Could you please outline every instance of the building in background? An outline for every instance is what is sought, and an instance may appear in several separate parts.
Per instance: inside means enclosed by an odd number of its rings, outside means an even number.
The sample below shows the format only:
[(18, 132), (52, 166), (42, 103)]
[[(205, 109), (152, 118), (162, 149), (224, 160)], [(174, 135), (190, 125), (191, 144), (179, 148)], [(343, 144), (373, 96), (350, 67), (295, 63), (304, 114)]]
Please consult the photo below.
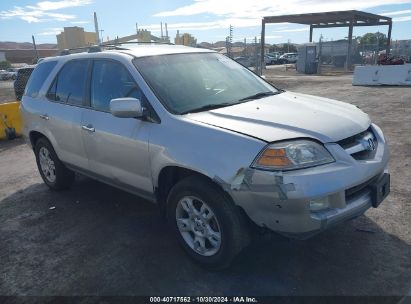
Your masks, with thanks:
[(196, 47), (197, 43), (197, 39), (195, 39), (195, 37), (190, 34), (186, 33), (180, 35), (179, 31), (177, 29), (177, 33), (175, 39), (175, 43), (176, 45), (180, 45)]
[(138, 42), (151, 42), (152, 37), (151, 32), (145, 29), (139, 29), (137, 32), (137, 38)]
[(57, 35), (57, 45), (60, 50), (69, 49), (93, 45), (97, 44), (97, 37), (95, 32), (85, 32), (83, 27), (64, 27), (64, 31)]

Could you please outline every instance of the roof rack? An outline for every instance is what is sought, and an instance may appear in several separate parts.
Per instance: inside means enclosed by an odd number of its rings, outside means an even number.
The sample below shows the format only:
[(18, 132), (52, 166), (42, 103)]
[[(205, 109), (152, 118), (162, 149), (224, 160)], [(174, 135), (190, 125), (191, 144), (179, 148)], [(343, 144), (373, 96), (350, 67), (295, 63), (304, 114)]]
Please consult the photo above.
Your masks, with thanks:
[(154, 41), (128, 41), (126, 42), (114, 42), (106, 44), (102, 43), (101, 46), (116, 46), (126, 44), (158, 44), (171, 45), (175, 45), (175, 44), (170, 42)]
[(66, 49), (62, 50), (59, 55), (62, 56), (67, 55), (84, 52), (93, 53), (102, 51), (101, 47), (97, 45), (92, 45), (90, 46), (74, 48)]
[(78, 53), (85, 52), (91, 53), (95, 53), (103, 51), (103, 49), (107, 49), (107, 50), (111, 49), (120, 50), (127, 50), (127, 48), (121, 47), (121, 45), (126, 44), (155, 44), (174, 45), (173, 43), (167, 42), (161, 42), (157, 41), (149, 42), (137, 42), (127, 41), (129, 42), (108, 43), (104, 44), (81, 47), (66, 49), (62, 50), (59, 55), (62, 56)]

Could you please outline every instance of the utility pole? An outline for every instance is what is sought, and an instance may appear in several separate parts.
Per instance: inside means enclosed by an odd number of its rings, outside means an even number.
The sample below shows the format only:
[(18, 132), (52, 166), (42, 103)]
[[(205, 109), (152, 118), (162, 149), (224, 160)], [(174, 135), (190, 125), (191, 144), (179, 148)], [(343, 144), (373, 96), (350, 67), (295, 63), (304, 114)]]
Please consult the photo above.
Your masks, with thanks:
[(94, 20), (95, 30), (97, 42), (98, 46), (99, 45), (101, 44), (100, 37), (100, 35), (98, 23), (96, 12), (94, 12)]
[(227, 56), (231, 58), (232, 58), (231, 49), (233, 38), (233, 27), (234, 26), (230, 25), (229, 30), (229, 36), (226, 37), (226, 44)]
[(321, 60), (322, 52), (322, 46), (323, 40), (323, 36), (321, 33), (319, 41), (318, 62), (317, 69), (317, 74), (321, 74), (321, 66), (322, 58)]
[(37, 49), (35, 39), (33, 34), (32, 36), (33, 46), (36, 58), (36, 61), (38, 61), (39, 57)]

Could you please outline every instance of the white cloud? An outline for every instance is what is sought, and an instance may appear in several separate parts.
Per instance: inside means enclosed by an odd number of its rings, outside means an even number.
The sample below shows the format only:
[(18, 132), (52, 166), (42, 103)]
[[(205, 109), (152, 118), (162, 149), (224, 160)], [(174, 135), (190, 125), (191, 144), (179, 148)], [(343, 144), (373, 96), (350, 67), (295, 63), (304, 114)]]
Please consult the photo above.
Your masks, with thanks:
[(400, 15), (407, 14), (411, 13), (411, 10), (400, 10), (402, 11), (387, 12), (382, 14), (384, 15), (391, 16)]
[(45, 29), (45, 31), (38, 33), (37, 32), (37, 36), (54, 36), (61, 33), (64, 30), (61, 28), (47, 28), (49, 29)]
[(77, 25), (89, 24), (91, 22), (89, 21), (73, 21), (69, 23)]
[(58, 12), (50, 12), (66, 8), (73, 7), (83, 6), (92, 3), (92, 0), (64, 0), (62, 1), (45, 1), (39, 2), (34, 5), (29, 5), (24, 7), (16, 6), (15, 5), (13, 9), (0, 11), (0, 19), (5, 19), (18, 18), (25, 21), (29, 23), (43, 22), (48, 21), (67, 21), (72, 20), (76, 18), (76, 16), (69, 14), (65, 14)]
[(406, 16), (398, 17), (393, 19), (394, 22), (400, 22), (411, 21), (411, 16), (409, 15), (410, 16)]
[(305, 27), (303, 28), (288, 29), (284, 29), (271, 31), (269, 32), (280, 33), (295, 32), (299, 32), (308, 31), (309, 29), (309, 27)]
[(361, 1), (353, 0), (313, 0), (309, 1), (301, 0), (276, 1), (268, 0), (260, 0), (252, 2), (248, 0), (195, 0), (193, 4), (188, 5), (177, 8), (174, 10), (160, 12), (154, 15), (159, 17), (178, 16), (188, 16), (200, 14), (210, 14), (218, 16), (226, 16), (234, 18), (257, 18), (261, 19), (263, 16), (289, 14), (332, 11), (354, 9), (359, 10), (382, 5), (409, 3), (409, 0), (365, 0)]
[[(209, 22), (197, 22), (175, 23), (167, 23), (168, 30), (178, 30), (183, 31), (196, 30), (200, 31), (201, 30), (205, 30), (226, 28), (228, 29), (230, 25), (234, 26), (235, 28), (250, 27), (260, 27), (261, 19), (252, 19), (230, 18), (223, 19)], [(141, 28), (156, 32), (160, 30), (160, 24), (151, 24), (147, 25), (138, 26)]]
[(57, 10), (66, 8), (84, 6), (92, 3), (92, 0), (74, 0), (66, 1), (68, 0), (64, 0), (62, 1), (43, 1), (39, 2), (34, 6), (27, 6), (27, 8), (38, 10), (46, 11), (53, 10)]
[[(193, 15), (206, 14), (213, 15), (221, 18), (220, 20), (209, 22), (195, 22), (175, 24), (169, 24), (169, 29), (192, 30), (203, 30), (228, 28), (231, 23), (235, 28), (250, 27), (260, 27), (262, 17), (273, 15), (293, 14), (315, 12), (346, 10), (361, 10), (382, 5), (410, 3), (410, 0), (364, 0), (360, 1), (356, 0), (289, 0), (285, 1), (259, 0), (251, 2), (248, 0), (194, 0), (192, 4), (179, 7), (173, 10), (159, 12), (153, 16), (160, 17), (193, 16)], [(303, 28), (291, 29), (284, 27), (278, 27), (273, 31), (269, 32), (281, 33), (307, 31), (309, 27)], [(155, 31), (159, 30), (159, 25), (147, 25), (147, 29)], [(408, 21), (407, 17), (395, 18), (394, 21)], [(392, 12), (391, 14), (401, 14), (398, 12)], [(410, 13), (407, 9), (404, 13)]]

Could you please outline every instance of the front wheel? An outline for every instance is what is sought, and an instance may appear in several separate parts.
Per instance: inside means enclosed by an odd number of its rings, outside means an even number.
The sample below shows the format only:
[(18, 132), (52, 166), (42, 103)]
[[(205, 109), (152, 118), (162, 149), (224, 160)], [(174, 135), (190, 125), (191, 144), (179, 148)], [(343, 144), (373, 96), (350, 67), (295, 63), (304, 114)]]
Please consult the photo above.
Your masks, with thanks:
[(197, 176), (191, 176), (177, 183), (172, 189), (168, 198), (168, 218), (176, 235), (185, 251), (197, 262), (206, 267), (216, 269), (221, 269), (229, 266), (231, 262), (240, 251), (248, 245), (250, 237), (247, 227), (246, 221), (243, 215), (225, 194), (214, 184), (205, 178)]

